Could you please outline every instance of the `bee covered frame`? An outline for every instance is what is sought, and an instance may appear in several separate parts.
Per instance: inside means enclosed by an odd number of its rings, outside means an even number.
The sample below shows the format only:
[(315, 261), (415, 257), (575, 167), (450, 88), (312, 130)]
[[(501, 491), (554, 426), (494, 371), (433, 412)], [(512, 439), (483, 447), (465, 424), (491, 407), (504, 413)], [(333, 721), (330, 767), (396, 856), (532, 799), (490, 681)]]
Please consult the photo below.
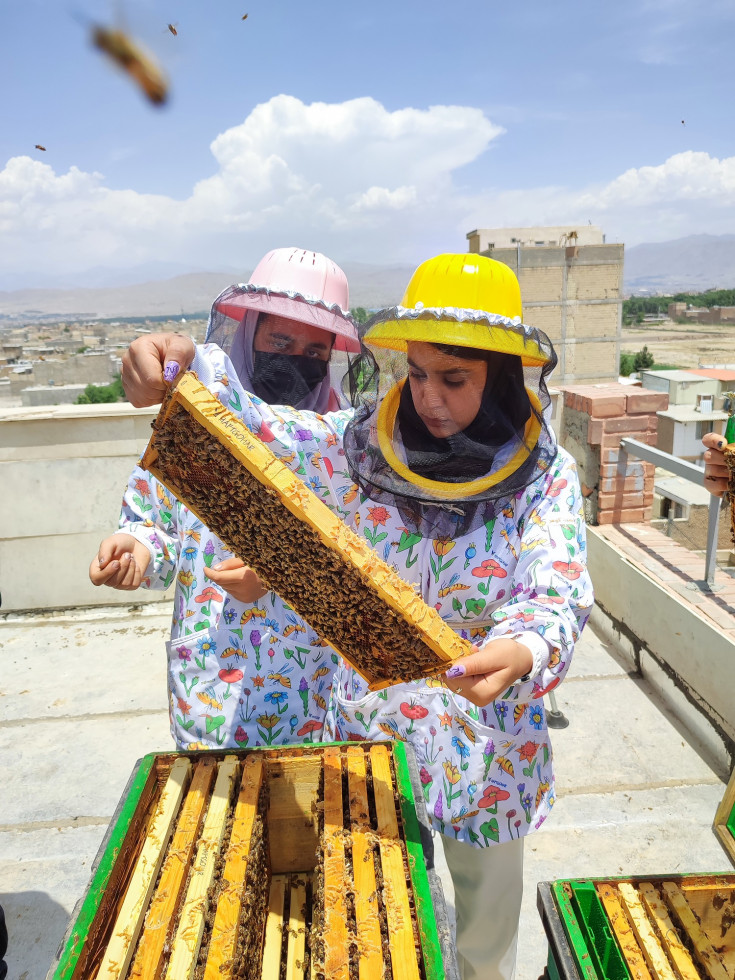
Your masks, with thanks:
[(189, 371), (168, 392), (154, 425), (154, 432), (141, 463), (197, 515), (233, 553), (242, 559), (367, 680), (373, 690), (392, 684), (444, 672), (453, 660), (471, 652), (471, 644), (455, 633), (423, 599), (287, 467)]

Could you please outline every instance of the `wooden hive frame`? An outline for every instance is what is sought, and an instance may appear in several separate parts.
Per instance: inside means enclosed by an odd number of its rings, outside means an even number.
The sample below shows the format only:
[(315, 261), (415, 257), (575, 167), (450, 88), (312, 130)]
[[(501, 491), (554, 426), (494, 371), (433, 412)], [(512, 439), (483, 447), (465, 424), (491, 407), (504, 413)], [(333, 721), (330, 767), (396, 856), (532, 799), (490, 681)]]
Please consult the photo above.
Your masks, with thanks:
[(539, 907), (548, 912), (548, 895), (553, 896), (554, 905), (559, 911), (579, 976), (586, 980), (732, 980), (735, 976), (735, 874), (692, 875), (637, 878), (559, 881), (539, 886)]
[(402, 743), (358, 743), (341, 745), (158, 755), (144, 758), (121, 807), (88, 893), (73, 924), (52, 980), (97, 980), (102, 977), (183, 980), (327, 980), (456, 980), (454, 961), (440, 946), (436, 914), (443, 903), (429, 884), (414, 800), (423, 808), (418, 774)]
[(169, 391), (154, 426), (154, 433), (141, 463), (211, 528), (234, 554), (241, 558), (368, 681), (372, 689), (445, 671), (452, 660), (471, 652), (471, 645), (455, 633), (361, 538), (350, 529), (291, 471), (199, 382), (194, 373), (187, 373)]
[(735, 445), (727, 445), (724, 449), (724, 456), (725, 462), (728, 468), (729, 477), (728, 481), (727, 498), (730, 504), (730, 514), (731, 540), (735, 545)]

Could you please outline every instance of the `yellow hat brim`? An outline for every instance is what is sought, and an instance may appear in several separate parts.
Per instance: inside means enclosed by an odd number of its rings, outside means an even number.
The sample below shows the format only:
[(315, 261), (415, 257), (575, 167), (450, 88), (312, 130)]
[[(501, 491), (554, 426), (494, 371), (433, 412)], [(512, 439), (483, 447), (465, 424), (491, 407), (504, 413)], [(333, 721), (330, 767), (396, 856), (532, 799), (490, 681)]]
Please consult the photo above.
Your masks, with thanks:
[(419, 310), (397, 307), (379, 314), (369, 323), (363, 338), (365, 343), (382, 348), (405, 352), (409, 342), (438, 343), (491, 351), (519, 356), (525, 366), (543, 367), (552, 359), (553, 349), (547, 337), (535, 328), (502, 317), (473, 310), (457, 310), (452, 308)]

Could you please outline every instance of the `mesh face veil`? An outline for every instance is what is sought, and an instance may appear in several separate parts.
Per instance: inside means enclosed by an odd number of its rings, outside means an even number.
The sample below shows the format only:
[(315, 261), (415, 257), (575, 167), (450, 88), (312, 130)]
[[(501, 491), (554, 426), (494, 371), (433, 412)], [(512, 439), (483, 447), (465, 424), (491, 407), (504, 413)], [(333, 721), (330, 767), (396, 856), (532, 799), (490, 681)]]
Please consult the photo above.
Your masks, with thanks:
[[(253, 343), (260, 315), (264, 314), (324, 332), (331, 336), (332, 350), (328, 370), (323, 379), (296, 377), (296, 385), (289, 384), (284, 368), (295, 370), (296, 364), (282, 363), (273, 372), (272, 383), (264, 396), (271, 402), (291, 404), (300, 409), (323, 412), (345, 406), (340, 390), (342, 379), (347, 368), (348, 352), (357, 352), (360, 348), (356, 326), (348, 311), (349, 301), (348, 285), (344, 272), (333, 262), (321, 254), (294, 248), (280, 248), (267, 253), (258, 264), (249, 282), (228, 287), (215, 299), (207, 326), (206, 341), (216, 344), (228, 353), (243, 385), (252, 392), (255, 369)], [(286, 389), (281, 396), (276, 395), (280, 389)]]
[[(486, 257), (474, 255), (442, 255), (423, 264), (413, 276), (401, 306), (381, 311), (364, 327), (363, 340), (369, 350), (353, 365), (351, 397), (357, 411), (345, 434), (345, 450), (352, 477), (377, 501), (397, 506), (408, 526), (433, 535), (451, 535), (480, 525), (494, 516), (497, 504), (536, 481), (551, 464), (556, 454), (556, 441), (543, 416), (550, 404), (546, 380), (558, 361), (550, 341), (542, 332), (521, 323), (520, 290), (511, 269)], [(371, 357), (380, 372), (370, 371)], [(461, 306), (469, 302), (483, 306)]]

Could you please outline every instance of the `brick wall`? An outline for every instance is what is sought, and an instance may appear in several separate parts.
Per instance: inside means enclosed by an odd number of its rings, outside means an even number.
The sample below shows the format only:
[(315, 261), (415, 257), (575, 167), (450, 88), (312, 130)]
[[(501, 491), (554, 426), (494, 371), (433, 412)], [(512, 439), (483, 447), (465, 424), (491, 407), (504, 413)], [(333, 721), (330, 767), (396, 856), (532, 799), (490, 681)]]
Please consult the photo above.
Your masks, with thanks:
[(588, 521), (592, 524), (647, 522), (652, 516), (654, 465), (629, 457), (624, 469), (621, 464), (619, 447), (621, 438), (628, 437), (656, 446), (657, 412), (668, 408), (668, 394), (613, 383), (565, 387), (560, 442), (577, 460)]

